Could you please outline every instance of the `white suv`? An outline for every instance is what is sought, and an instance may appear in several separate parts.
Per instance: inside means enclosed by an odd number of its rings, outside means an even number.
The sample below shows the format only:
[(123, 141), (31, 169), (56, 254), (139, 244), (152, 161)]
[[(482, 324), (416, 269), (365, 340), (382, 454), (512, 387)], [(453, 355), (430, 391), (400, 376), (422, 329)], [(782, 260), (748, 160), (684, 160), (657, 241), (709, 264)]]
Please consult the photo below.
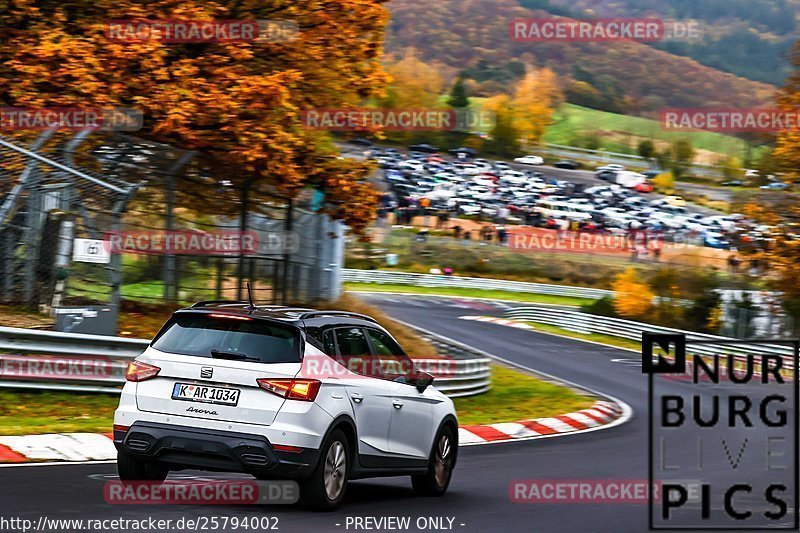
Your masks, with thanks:
[(294, 479), (300, 483), (302, 502), (313, 509), (332, 510), (343, 500), (348, 480), (381, 476), (410, 475), (416, 493), (435, 496), (446, 493), (457, 456), (457, 420), (452, 400), (431, 386), (434, 377), (418, 370), (390, 334), (372, 318), (351, 313), (214, 301), (202, 302), (176, 312), (153, 340), (150, 346), (128, 366), (126, 383), (114, 419), (114, 442), (118, 452), (118, 473), (123, 482), (136, 480), (163, 481), (171, 470), (200, 469), (248, 473), (260, 479)]

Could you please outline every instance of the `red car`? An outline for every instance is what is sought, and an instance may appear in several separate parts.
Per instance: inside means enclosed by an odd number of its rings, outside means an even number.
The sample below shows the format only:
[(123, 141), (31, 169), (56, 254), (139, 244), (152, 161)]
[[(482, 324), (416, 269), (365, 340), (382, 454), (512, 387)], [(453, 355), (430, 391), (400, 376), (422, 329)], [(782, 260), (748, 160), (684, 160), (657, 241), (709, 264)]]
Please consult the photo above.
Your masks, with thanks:
[(654, 188), (652, 184), (650, 183), (644, 182), (646, 183), (641, 183), (635, 186), (634, 187), (633, 189), (638, 192), (645, 193), (649, 193), (653, 192)]

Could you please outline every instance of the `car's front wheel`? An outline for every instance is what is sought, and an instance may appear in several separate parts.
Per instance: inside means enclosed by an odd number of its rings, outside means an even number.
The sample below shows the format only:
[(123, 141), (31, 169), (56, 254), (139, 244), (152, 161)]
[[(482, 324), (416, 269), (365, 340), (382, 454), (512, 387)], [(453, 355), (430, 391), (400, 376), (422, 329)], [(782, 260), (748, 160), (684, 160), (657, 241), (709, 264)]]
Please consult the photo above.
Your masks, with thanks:
[(442, 496), (447, 490), (451, 479), (456, 457), (457, 449), (453, 429), (449, 426), (443, 426), (439, 431), (436, 437), (431, 454), (427, 473), (412, 476), (412, 485), (415, 492), (420, 495), (427, 496)]
[(336, 509), (343, 499), (346, 491), (350, 468), (349, 461), (349, 447), (348, 442), (343, 432), (335, 429), (328, 437), (323, 444), (321, 451), (321, 460), (309, 479), (301, 483), (301, 502), (310, 509), (320, 511), (330, 511)]
[(165, 465), (152, 461), (144, 460), (131, 455), (123, 451), (118, 451), (117, 467), (119, 477), (122, 482), (145, 481), (149, 481), (161, 483), (165, 480), (170, 470)]

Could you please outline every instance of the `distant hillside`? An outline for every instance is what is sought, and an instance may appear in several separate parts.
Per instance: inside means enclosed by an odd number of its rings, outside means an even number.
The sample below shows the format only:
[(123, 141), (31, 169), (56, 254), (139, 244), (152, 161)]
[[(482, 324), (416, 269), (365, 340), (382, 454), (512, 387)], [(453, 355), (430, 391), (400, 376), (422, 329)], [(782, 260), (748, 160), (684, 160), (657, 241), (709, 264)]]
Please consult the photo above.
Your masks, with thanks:
[(521, 5), (531, 8), (541, 8), (551, 12), (569, 13), (577, 17), (655, 17), (685, 21), (694, 21), (705, 28), (703, 39), (697, 42), (656, 44), (655, 47), (680, 55), (691, 57), (706, 65), (751, 79), (781, 86), (791, 67), (787, 58), (798, 32), (797, 14), (800, 2), (796, 0), (518, 0)]
[(638, 114), (666, 107), (743, 107), (769, 104), (775, 90), (774, 86), (749, 80), (705, 66), (689, 58), (677, 56), (641, 43), (513, 43), (508, 35), (508, 23), (513, 17), (549, 17), (547, 12), (524, 8), (515, 0), (393, 0), (387, 4), (393, 15), (387, 39), (387, 52), (398, 52), (407, 47), (417, 48), (425, 61), (442, 63), (444, 72), (453, 75), (465, 70), (477, 81), (496, 81), (500, 90), (518, 76), (525, 62), (548, 66), (558, 73), (567, 88), (570, 101), (586, 106), (621, 113)]

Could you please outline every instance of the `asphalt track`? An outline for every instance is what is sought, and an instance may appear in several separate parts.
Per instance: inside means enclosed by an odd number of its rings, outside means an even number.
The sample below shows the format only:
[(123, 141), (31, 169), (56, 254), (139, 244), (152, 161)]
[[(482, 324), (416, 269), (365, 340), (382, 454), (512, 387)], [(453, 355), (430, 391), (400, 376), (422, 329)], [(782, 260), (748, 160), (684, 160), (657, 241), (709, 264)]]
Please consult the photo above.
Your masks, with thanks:
[[(519, 364), (613, 396), (633, 407), (634, 416), (628, 423), (609, 429), (563, 437), (462, 448), (450, 490), (444, 498), (420, 498), (413, 495), (407, 478), (351, 482), (345, 504), (337, 513), (312, 514), (296, 506), (220, 506), (108, 505), (103, 498), (104, 481), (114, 478), (115, 465), (78, 465), (0, 468), (1, 517), (20, 517), (37, 521), (40, 516), (82, 519), (211, 517), (231, 516), (244, 517), (277, 516), (279, 531), (336, 531), (393, 530), (386, 528), (354, 528), (347, 518), (411, 517), (410, 531), (418, 531), (415, 521), (421, 517), (452, 518), (451, 531), (599, 531), (618, 532), (647, 530), (647, 505), (611, 503), (512, 503), (508, 489), (513, 480), (647, 480), (647, 385), (634, 353), (530, 331), (514, 329), (490, 323), (460, 320), (462, 315), (499, 314), (505, 305), (464, 300), (386, 295), (368, 296), (392, 316), (462, 342)], [(763, 466), (749, 459), (766, 453), (755, 445), (745, 451), (738, 471), (719, 461), (708, 460), (704, 474), (725, 483), (746, 479), (752, 482), (763, 482)], [(773, 509), (760, 494), (736, 497), (737, 504), (759, 513)], [(691, 457), (697, 453), (693, 438), (670, 448), (671, 455)], [(708, 524), (725, 524), (718, 501), (711, 505), (712, 517)], [(674, 381), (660, 385), (685, 394), (689, 384)], [(219, 478), (225, 475), (190, 472), (184, 474)], [(789, 526), (793, 517), (790, 503), (790, 516), (776, 525)], [(741, 442), (729, 441), (734, 456)], [(697, 511), (697, 503), (686, 506)]]

